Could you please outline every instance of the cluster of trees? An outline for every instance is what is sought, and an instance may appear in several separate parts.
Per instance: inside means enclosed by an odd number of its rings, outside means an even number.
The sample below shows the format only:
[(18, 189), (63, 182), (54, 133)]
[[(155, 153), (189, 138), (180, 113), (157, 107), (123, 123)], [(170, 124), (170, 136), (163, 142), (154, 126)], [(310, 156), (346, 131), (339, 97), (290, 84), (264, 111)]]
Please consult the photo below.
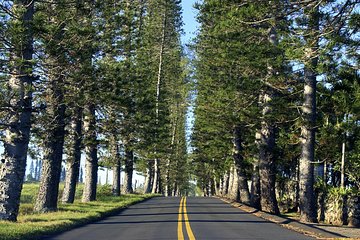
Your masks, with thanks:
[[(26, 175), (24, 180), (27, 182), (39, 182), (40, 180), (41, 173), (42, 167), (42, 161), (39, 159), (35, 160), (32, 160), (30, 164), (29, 171), (30, 172)], [(60, 182), (64, 182), (65, 180), (66, 174), (66, 170), (64, 166), (61, 167)], [(82, 183), (83, 181), (83, 176), (82, 178), (83, 172), (82, 168), (80, 165), (79, 173), (79, 177), (78, 182)]]
[(80, 159), (83, 154), (85, 159), (83, 202), (96, 200), (97, 173), (99, 165), (113, 169), (113, 195), (120, 195), (120, 173), (122, 167), (125, 173), (123, 193), (132, 193), (132, 174), (135, 167), (146, 175), (145, 192), (162, 193), (174, 195), (187, 188), (188, 181), (185, 134), (185, 116), (187, 107), (188, 89), (186, 63), (180, 41), (182, 23), (180, 1), (176, 0), (53, 0), (47, 1), (25, 0), (0, 1), (0, 134), (4, 152), (0, 164), (0, 220), (16, 221), (18, 213), (27, 157), (31, 153), (36, 153), (35, 159), (42, 159), (40, 186), (34, 210), (39, 212), (54, 211), (57, 207), (62, 161), (66, 163), (65, 189), (61, 198), (63, 202), (73, 203), (76, 185), (79, 178)]
[(198, 184), (206, 195), (213, 194), (222, 194), (277, 215), (279, 211), (276, 186), (283, 186), (278, 182), (291, 181), (296, 182), (297, 201), (302, 221), (311, 222), (317, 221), (316, 205), (314, 187), (316, 180), (332, 186), (360, 189), (360, 91), (359, 68), (359, 16), (356, 0), (322, 1), (317, 0), (297, 1), (205, 0), (198, 5), (200, 29), (194, 47), (196, 52), (195, 73), (196, 104), (194, 130), (192, 140), (193, 154), (192, 159)]
[[(40, 181), (41, 171), (41, 161), (39, 158), (38, 160), (32, 161), (31, 162), (29, 170), (29, 172), (26, 176), (24, 180), (30, 182)], [(35, 161), (35, 165), (34, 163)]]

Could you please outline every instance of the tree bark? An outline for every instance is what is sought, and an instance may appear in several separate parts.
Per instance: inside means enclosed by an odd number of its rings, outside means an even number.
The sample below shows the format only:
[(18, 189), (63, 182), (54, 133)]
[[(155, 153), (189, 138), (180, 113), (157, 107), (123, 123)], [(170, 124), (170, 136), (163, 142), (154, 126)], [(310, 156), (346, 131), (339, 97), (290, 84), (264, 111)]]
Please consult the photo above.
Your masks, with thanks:
[(343, 144), (342, 142), (342, 146), (341, 163), (341, 176), (340, 187), (344, 189), (345, 187), (345, 157), (346, 141), (345, 143), (346, 139), (346, 135), (345, 133)]
[[(274, 87), (264, 86), (264, 88), (261, 92), (259, 99), (262, 110), (262, 117), (260, 133), (257, 140), (259, 152), (259, 166), (260, 182), (261, 204), (261, 210), (274, 214), (280, 214), (275, 192), (276, 174), (275, 169), (275, 155), (274, 157), (276, 135), (275, 134), (276, 128), (271, 116), (273, 109), (273, 101), (276, 96)], [(274, 48), (278, 45), (278, 35), (275, 27), (269, 28), (268, 40)], [(273, 65), (270, 62), (267, 67), (268, 71), (267, 78), (269, 79), (275, 77), (276, 75)]]
[(234, 167), (232, 169), (232, 174), (231, 172), (232, 178), (231, 185), (229, 186), (229, 190), (228, 192), (229, 198), (235, 201), (240, 201), (239, 184), (239, 179), (237, 169), (238, 168)]
[(239, 196), (240, 199), (236, 199), (246, 204), (250, 204), (250, 194), (248, 184), (248, 180), (246, 176), (245, 169), (244, 159), (242, 153), (243, 151), (241, 135), (241, 130), (240, 126), (235, 126), (234, 129), (234, 141), (233, 139), (234, 149), (233, 156), (235, 165), (234, 178), (234, 184), (238, 184)]
[(151, 161), (148, 161), (148, 165), (146, 170), (146, 174), (144, 186), (144, 193), (147, 194), (145, 193), (150, 193), (152, 190), (152, 185), (153, 179), (152, 181), (153, 175), (152, 166)]
[[(167, 158), (166, 168), (165, 187), (165, 196), (171, 196), (171, 184), (170, 180), (171, 166), (172, 161), (171, 160), (171, 156)], [(172, 128), (172, 134), (171, 147), (172, 153), (173, 155), (175, 151), (174, 146), (175, 148), (175, 143), (176, 131), (178, 122), (178, 118), (177, 114), (179, 114), (178, 110), (179, 106), (177, 103), (177, 110), (174, 122)], [(176, 157), (176, 154), (175, 155)]]
[(319, 6), (315, 6), (310, 5), (308, 10), (309, 12), (307, 16), (308, 20), (307, 35), (305, 39), (307, 43), (304, 53), (305, 54), (304, 73), (304, 99), (302, 109), (303, 124), (301, 128), (301, 134), (300, 138), (301, 146), (301, 154), (299, 166), (299, 197), (300, 217), (300, 221), (307, 222), (317, 222), (316, 202), (314, 190), (314, 174), (315, 148), (316, 115), (316, 83), (317, 85), (316, 76), (317, 76), (316, 69), (318, 65), (318, 59), (317, 55), (319, 38), (318, 34), (319, 30)]
[[(163, 59), (165, 47), (165, 38), (166, 22), (167, 24), (166, 17), (166, 8), (164, 11), (163, 18), (162, 31), (159, 56), (159, 60), (158, 71), (156, 89), (156, 125), (157, 131), (160, 131), (159, 130), (159, 114), (160, 94), (163, 75)], [(154, 175), (153, 180), (152, 193), (159, 193), (160, 191), (160, 173), (159, 158), (155, 157), (154, 168)], [(155, 151), (155, 155), (158, 152), (156, 148)], [(158, 132), (156, 134), (156, 138), (158, 138)], [(156, 139), (157, 142), (160, 139)]]
[(11, 39), (12, 49), (10, 53), (11, 73), (8, 86), (11, 93), (9, 118), (8, 125), (5, 130), (4, 153), (1, 159), (0, 168), (0, 220), (16, 221), (19, 209), (21, 192), (26, 168), (26, 163), (28, 147), (30, 137), (32, 102), (32, 94), (33, 72), (32, 74), (33, 37), (32, 24), (34, 12), (34, 1), (28, 0), (17, 0), (13, 2), (12, 11), (23, 7), (25, 10), (17, 19), (25, 29), (21, 38)]
[[(119, 147), (117, 141), (114, 141), (113, 146), (113, 151), (112, 155), (113, 155), (115, 159), (113, 167), (113, 177), (112, 192), (114, 196), (120, 196), (121, 191), (120, 186), (121, 188), (121, 181), (120, 183), (121, 175), (121, 162), (120, 158)], [(115, 137), (114, 138), (115, 140)]]
[(159, 159), (156, 158), (154, 162), (154, 171), (153, 178), (152, 191), (150, 192), (155, 193), (159, 193), (160, 190), (159, 189), (160, 174), (159, 163)]
[(274, 214), (280, 214), (279, 210), (275, 192), (275, 184), (276, 180), (275, 165), (274, 153), (275, 147), (275, 128), (271, 120), (267, 119), (272, 112), (272, 108), (271, 103), (274, 97), (273, 89), (268, 88), (263, 91), (260, 97), (260, 101), (262, 105), (262, 115), (263, 119), (261, 123), (260, 137), (259, 141), (259, 166), (261, 198), (261, 210), (267, 212)]
[(253, 166), (253, 170), (251, 186), (251, 206), (255, 207), (253, 208), (261, 209), (261, 197), (260, 182), (259, 167), (258, 158), (257, 160)]
[(124, 193), (133, 193), (132, 183), (133, 173), (133, 163), (134, 165), (133, 158), (133, 151), (129, 149), (126, 149), (125, 152), (125, 171), (124, 184), (125, 190), (124, 188)]
[(85, 161), (85, 178), (84, 189), (82, 198), (82, 202), (96, 201), (96, 194), (98, 173), (98, 168), (97, 145), (96, 126), (95, 105), (91, 103), (86, 106), (86, 112), (84, 120), (85, 140), (85, 152), (86, 156)]
[(230, 178), (230, 171), (227, 171), (224, 176), (223, 180), (222, 195), (222, 196), (226, 196), (228, 193)]
[(316, 204), (313, 185), (314, 183), (314, 164), (313, 166), (315, 150), (315, 132), (316, 110), (316, 76), (314, 71), (306, 67), (305, 72), (304, 101), (303, 110), (304, 124), (301, 129), (301, 153), (299, 171), (300, 169), (299, 180), (299, 186), (300, 214), (301, 212), (300, 220), (306, 222), (316, 222)]
[(165, 185), (165, 195), (166, 197), (171, 196), (170, 177), (170, 168), (171, 162), (170, 158), (167, 159), (166, 168)]
[(79, 177), (80, 164), (81, 156), (82, 132), (82, 108), (76, 107), (74, 114), (71, 121), (70, 136), (69, 154), (66, 163), (67, 166), (66, 171), (66, 176), (65, 185), (62, 198), (62, 203), (73, 203), (75, 198), (76, 187)]
[(220, 182), (222, 181), (217, 181), (216, 177), (214, 175), (213, 179), (215, 191), (215, 195), (218, 196), (220, 196), (221, 188), (221, 184)]
[(172, 196), (179, 196), (180, 195), (178, 191), (178, 186), (177, 182), (174, 182), (173, 187)]
[[(48, 60), (50, 67), (49, 72), (49, 85), (48, 94), (49, 104), (47, 108), (46, 114), (49, 120), (48, 124), (45, 128), (46, 130), (44, 144), (44, 157), (42, 165), (42, 173), (38, 195), (34, 208), (35, 211), (40, 212), (48, 212), (57, 210), (57, 206), (62, 159), (64, 146), (65, 128), (65, 111), (66, 107), (64, 101), (64, 76), (58, 72), (58, 67), (62, 68), (64, 63), (63, 54), (59, 53), (62, 57), (49, 55)], [(62, 39), (61, 35), (58, 40)]]

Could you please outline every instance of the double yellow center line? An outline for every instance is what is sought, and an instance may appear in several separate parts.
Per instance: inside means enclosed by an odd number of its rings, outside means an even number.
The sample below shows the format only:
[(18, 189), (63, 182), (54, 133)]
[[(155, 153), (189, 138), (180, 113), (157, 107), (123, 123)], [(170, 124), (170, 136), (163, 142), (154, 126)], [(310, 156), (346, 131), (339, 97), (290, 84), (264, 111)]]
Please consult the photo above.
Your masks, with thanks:
[(178, 226), (177, 230), (178, 240), (184, 240), (183, 227), (183, 222), (182, 218), (184, 218), (184, 219), (186, 230), (189, 240), (195, 240), (195, 238), (191, 228), (190, 225), (187, 213), (186, 204), (186, 197), (182, 197), (180, 201), (179, 211), (178, 216)]

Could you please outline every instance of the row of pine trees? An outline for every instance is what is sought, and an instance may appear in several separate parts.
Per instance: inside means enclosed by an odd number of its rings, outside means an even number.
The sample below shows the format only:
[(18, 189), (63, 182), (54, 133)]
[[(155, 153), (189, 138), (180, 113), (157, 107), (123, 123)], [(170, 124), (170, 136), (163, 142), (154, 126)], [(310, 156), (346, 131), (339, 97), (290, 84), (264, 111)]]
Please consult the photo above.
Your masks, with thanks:
[(359, 68), (359, 0), (321, 1), (317, 0), (297, 1), (204, 0), (196, 6), (199, 11), (198, 20), (200, 24), (200, 30), (194, 44), (195, 58), (195, 122), (192, 140), (194, 169), (200, 187), (206, 195), (215, 194), (227, 195), (234, 199), (254, 206), (270, 213), (279, 214), (279, 204), (276, 194), (283, 182), (296, 182), (297, 203), (303, 222), (317, 222), (316, 202), (314, 187), (316, 182), (337, 187), (360, 189), (360, 91)]
[(189, 176), (186, 171), (186, 158), (185, 119), (189, 87), (186, 70), (186, 62), (180, 40), (182, 22), (180, 0), (52, 0), (48, 1), (26, 0), (0, 1), (0, 133), (3, 150), (0, 166), (0, 220), (16, 221), (19, 209), (20, 197), (26, 168), (27, 156), (42, 160), (40, 185), (34, 208), (37, 212), (55, 211), (57, 207), (62, 164), (66, 164), (65, 190), (60, 200), (65, 203), (74, 203), (75, 190), (79, 177), (80, 159), (85, 158), (83, 202), (95, 201), (99, 166), (111, 168), (114, 174), (112, 189), (114, 195), (120, 195), (120, 172), (125, 171), (123, 193), (132, 193), (132, 177), (134, 168), (145, 175), (145, 192), (159, 193), (163, 192), (167, 195), (175, 195), (186, 189)]

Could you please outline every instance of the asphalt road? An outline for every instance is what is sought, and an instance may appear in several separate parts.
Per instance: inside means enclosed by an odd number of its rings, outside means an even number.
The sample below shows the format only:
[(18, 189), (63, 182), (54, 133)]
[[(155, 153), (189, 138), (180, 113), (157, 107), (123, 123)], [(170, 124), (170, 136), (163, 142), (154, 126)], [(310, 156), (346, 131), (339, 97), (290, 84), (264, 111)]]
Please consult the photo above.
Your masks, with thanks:
[(314, 239), (284, 228), (276, 224), (272, 223), (236, 208), (215, 198), (190, 197), (184, 198), (174, 197), (170, 198), (158, 197), (132, 206), (117, 215), (107, 218), (101, 221), (86, 225), (53, 237), (47, 239), (60, 240), (111, 240), (115, 239), (130, 240), (158, 240), (162, 239), (171, 240), (209, 240), (232, 239), (254, 239), (258, 240), (262, 239), (277, 240), (299, 240)]

